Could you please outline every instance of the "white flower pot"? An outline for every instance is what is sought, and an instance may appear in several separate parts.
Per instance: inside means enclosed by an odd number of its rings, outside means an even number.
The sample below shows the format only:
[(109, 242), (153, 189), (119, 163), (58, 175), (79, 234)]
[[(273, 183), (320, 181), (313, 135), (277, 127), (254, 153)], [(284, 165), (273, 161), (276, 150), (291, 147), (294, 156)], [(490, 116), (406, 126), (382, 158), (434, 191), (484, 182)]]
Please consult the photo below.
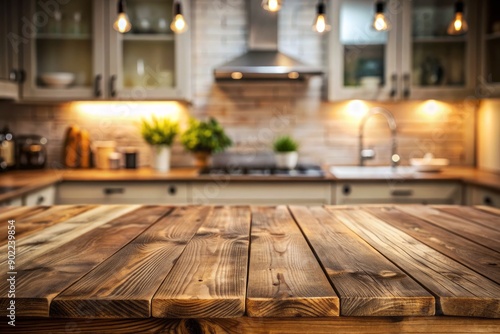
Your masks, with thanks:
[(152, 146), (152, 151), (153, 163), (154, 167), (157, 171), (164, 172), (168, 172), (170, 169), (170, 159), (171, 151), (169, 146), (163, 145), (155, 145), (157, 146)]
[(296, 167), (298, 160), (298, 152), (294, 151), (295, 152), (288, 152), (280, 153), (276, 152), (275, 155), (276, 161), (276, 165), (278, 168), (282, 168), (293, 169)]

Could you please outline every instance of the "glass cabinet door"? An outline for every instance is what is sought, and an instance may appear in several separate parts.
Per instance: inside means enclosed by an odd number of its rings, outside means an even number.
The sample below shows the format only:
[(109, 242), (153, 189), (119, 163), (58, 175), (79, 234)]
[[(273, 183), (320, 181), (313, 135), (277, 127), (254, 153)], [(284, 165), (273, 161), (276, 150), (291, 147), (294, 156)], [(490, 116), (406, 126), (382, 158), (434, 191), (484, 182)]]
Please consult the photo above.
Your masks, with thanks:
[[(471, 86), (473, 78), (473, 63), (471, 63), (470, 46), (471, 36), (474, 32), (469, 31), (462, 35), (449, 35), (447, 30), (454, 17), (455, 11), (455, 0), (420, 0), (408, 2), (403, 22), (404, 26), (403, 64), (404, 80), (404, 97), (428, 97), (431, 91), (435, 97), (443, 98), (457, 96), (457, 91), (472, 90)], [(472, 17), (469, 3), (465, 2), (465, 17), (467, 21)], [(437, 91), (445, 95), (438, 95)]]
[(101, 31), (102, 27), (103, 10), (102, 1), (94, 0), (74, 0), (63, 2), (55, 2), (51, 5), (40, 1), (30, 1), (30, 10), (34, 25), (36, 29), (28, 45), (24, 63), (28, 76), (24, 85), (23, 95), (28, 98), (32, 97), (38, 99), (51, 98), (62, 99), (93, 98), (102, 96), (102, 76), (104, 68), (104, 55), (100, 44), (104, 38)]
[[(483, 58), (482, 60), (483, 68), (482, 72), (483, 76), (482, 80), (489, 85), (494, 85), (498, 87), (500, 84), (500, 66), (498, 65), (500, 60), (500, 1), (496, 0), (488, 0), (484, 2), (483, 11), (484, 24), (483, 31)], [(500, 95), (500, 89), (497, 89), (494, 95), (496, 96)]]
[(330, 39), (331, 43), (330, 54), (330, 68), (334, 70), (329, 74), (333, 79), (330, 83), (330, 98), (337, 99), (355, 98), (370, 99), (385, 99), (395, 94), (397, 69), (396, 64), (396, 39), (395, 32), (398, 27), (394, 27), (397, 13), (389, 10), (392, 2), (388, 2), (385, 12), (393, 27), (390, 31), (377, 31), (372, 28), (375, 12), (374, 0), (343, 0), (341, 1), (332, 1), (332, 25), (338, 23), (338, 29), (332, 28)]
[[(110, 96), (128, 99), (148, 99), (183, 98), (184, 93), (181, 87), (186, 79), (180, 75), (180, 67), (188, 68), (189, 59), (185, 54), (180, 58), (182, 48), (188, 43), (188, 33), (174, 34), (170, 28), (170, 24), (172, 20), (173, 0), (127, 0), (127, 11), (133, 28), (127, 33), (121, 34), (111, 30), (111, 59)], [(115, 20), (117, 10), (115, 1), (110, 2), (110, 19)], [(188, 11), (187, 4), (185, 0), (182, 4), (183, 13), (186, 17)]]
[(0, 35), (2, 39), (0, 42), (0, 87), (2, 98), (7, 98), (18, 99), (19, 91), (19, 82), (21, 74), (19, 64), (19, 58), (21, 50), (20, 44), (15, 43), (20, 40), (18, 26), (20, 3), (15, 0), (5, 0), (0, 2)]

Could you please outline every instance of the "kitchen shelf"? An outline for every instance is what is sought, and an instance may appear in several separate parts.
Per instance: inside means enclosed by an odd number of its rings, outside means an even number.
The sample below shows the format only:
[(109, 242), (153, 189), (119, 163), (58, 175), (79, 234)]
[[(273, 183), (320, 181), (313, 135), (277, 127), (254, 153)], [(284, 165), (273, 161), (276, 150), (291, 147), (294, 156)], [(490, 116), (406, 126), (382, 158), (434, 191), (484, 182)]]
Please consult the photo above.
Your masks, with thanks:
[(430, 36), (426, 37), (414, 37), (413, 40), (414, 43), (464, 43), (467, 41), (465, 37), (440, 36), (439, 36)]
[(91, 36), (90, 34), (64, 34), (44, 33), (38, 33), (36, 36), (37, 39), (41, 39), (62, 40), (88, 40), (92, 37)]
[(173, 34), (125, 34), (127, 35), (123, 35), (123, 40), (130, 41), (174, 41), (175, 39), (175, 35)]

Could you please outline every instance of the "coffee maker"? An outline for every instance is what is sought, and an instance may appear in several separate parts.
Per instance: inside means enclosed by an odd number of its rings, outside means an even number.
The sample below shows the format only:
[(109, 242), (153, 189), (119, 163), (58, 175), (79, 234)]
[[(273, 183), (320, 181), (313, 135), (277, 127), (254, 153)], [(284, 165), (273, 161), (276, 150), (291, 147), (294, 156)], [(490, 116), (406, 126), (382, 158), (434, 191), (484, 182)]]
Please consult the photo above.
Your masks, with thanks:
[(37, 135), (20, 135), (16, 137), (16, 155), (17, 167), (20, 169), (41, 169), (45, 167), (47, 158), (47, 153), (46, 149), (47, 139), (41, 136)]

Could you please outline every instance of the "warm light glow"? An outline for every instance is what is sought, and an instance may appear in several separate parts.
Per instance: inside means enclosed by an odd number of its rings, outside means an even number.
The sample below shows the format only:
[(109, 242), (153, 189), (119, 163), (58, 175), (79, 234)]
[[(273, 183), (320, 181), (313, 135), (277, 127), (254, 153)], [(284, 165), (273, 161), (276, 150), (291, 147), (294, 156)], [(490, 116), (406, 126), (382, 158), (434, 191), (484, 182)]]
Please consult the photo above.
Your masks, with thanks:
[(243, 78), (243, 74), (240, 72), (232, 72), (231, 74), (231, 78), (237, 80), (241, 79)]
[(348, 115), (353, 118), (360, 119), (366, 115), (368, 111), (368, 107), (366, 103), (360, 100), (352, 100), (347, 103), (346, 108), (345, 110)]
[(400, 157), (398, 154), (393, 154), (391, 158), (392, 161), (396, 163), (400, 162), (401, 158)]
[(437, 102), (434, 100), (428, 100), (430, 101), (426, 101), (423, 106), (423, 112), (429, 115), (435, 115), (439, 110), (439, 108)]
[(125, 33), (129, 31), (130, 31), (132, 26), (128, 17), (126, 13), (122, 12), (120, 13), (119, 13), (117, 18), (113, 25), (113, 28), (117, 31), (121, 33)]
[(327, 22), (326, 18), (324, 14), (318, 14), (315, 21), (313, 25), (313, 30), (319, 33), (323, 33), (329, 31), (331, 28), (331, 26), (327, 24)]
[(188, 26), (182, 14), (176, 14), (170, 26), (171, 30), (175, 33), (181, 33), (185, 32), (188, 28)]
[(463, 16), (463, 13), (459, 12), (456, 12), (454, 18), (450, 24), (447, 31), (449, 35), (458, 35), (465, 34), (468, 30), (468, 25)]
[(281, 0), (265, 0), (263, 1), (262, 2), (262, 7), (266, 10), (272, 12), (276, 12), (280, 10), (281, 8)]
[(121, 120), (130, 120), (134, 121), (153, 116), (160, 117), (167, 117), (172, 120), (177, 121), (184, 119), (187, 112), (185, 108), (181, 103), (170, 101), (166, 102), (160, 101), (143, 101), (139, 102), (135, 101), (80, 101), (69, 103), (69, 110), (76, 112), (84, 117), (94, 119), (100, 119), (108, 117), (112, 117), (113, 121), (119, 122)]
[(377, 31), (386, 31), (390, 29), (391, 28), (390, 24), (387, 19), (383, 13), (376, 13), (374, 19), (374, 21), (372, 27)]
[(300, 75), (299, 74), (298, 72), (292, 72), (288, 73), (288, 78), (291, 79), (298, 79)]
[(438, 120), (446, 118), (448, 114), (452, 111), (450, 104), (443, 102), (435, 100), (428, 100), (419, 104), (416, 109), (421, 118), (422, 116), (430, 120)]

